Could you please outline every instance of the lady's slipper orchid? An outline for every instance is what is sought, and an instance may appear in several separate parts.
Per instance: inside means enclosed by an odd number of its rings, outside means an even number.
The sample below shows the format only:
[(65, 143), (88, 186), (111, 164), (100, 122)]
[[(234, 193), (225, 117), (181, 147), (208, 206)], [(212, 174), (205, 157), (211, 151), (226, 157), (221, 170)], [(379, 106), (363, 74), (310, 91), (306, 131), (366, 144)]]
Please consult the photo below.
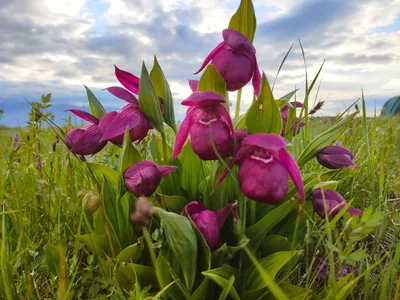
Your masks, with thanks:
[[(251, 135), (243, 139), (240, 150), (236, 154), (231, 164), (231, 168), (235, 164), (239, 164), (239, 169), (238, 178), (243, 194), (249, 198), (258, 202), (276, 205), (282, 201), (288, 190), (288, 174), (289, 174), (298, 192), (300, 199), (304, 200), (304, 190), (301, 173), (294, 159), (285, 148), (289, 143), (287, 140), (276, 134), (270, 134), (260, 133)], [(226, 177), (229, 171), (225, 170), (218, 182), (218, 185)]]
[[(182, 102), (183, 105), (190, 106), (177, 134), (173, 154), (173, 160), (178, 156), (190, 132), (190, 141), (194, 152), (203, 160), (211, 160), (218, 159), (218, 155), (222, 157), (226, 157), (231, 155), (233, 143), (233, 137), (234, 131), (232, 122), (228, 112), (225, 107), (220, 104), (226, 102), (222, 96), (213, 92), (204, 91), (202, 92), (194, 92), (187, 99)], [(213, 143), (218, 153), (214, 151)]]
[(253, 78), (252, 83), (255, 91), (258, 96), (260, 89), (261, 76), (256, 57), (256, 51), (250, 40), (249, 40), (238, 31), (231, 29), (225, 29), (223, 32), (223, 37), (224, 41), (219, 44), (207, 57), (200, 68), (195, 74), (196, 74), (202, 71), (210, 61), (213, 64), (224, 79), (226, 83), (226, 87), (228, 91), (234, 91), (238, 90), (244, 86)]
[[(282, 109), (281, 115), (283, 123), (283, 125), (281, 135), (284, 136), (286, 135), (285, 128), (286, 130), (286, 126), (289, 116), (289, 108), (290, 107), (286, 106)], [(298, 117), (295, 117), (295, 120), (293, 120), (291, 126), (290, 130), (293, 131), (293, 136), (299, 133), (300, 133), (300, 129), (305, 126), (305, 123), (304, 122), (300, 122)], [(292, 104), (295, 108), (299, 107), (303, 107), (302, 103), (298, 102), (291, 102), (291, 106)]]
[(80, 155), (90, 155), (94, 154), (98, 152), (104, 148), (107, 142), (105, 141), (101, 141), (102, 134), (99, 130), (99, 120), (94, 116), (87, 112), (74, 109), (68, 110), (70, 111), (82, 119), (92, 124), (83, 128), (75, 128), (69, 131), (65, 137), (64, 141), (71, 152)]
[(106, 89), (116, 97), (128, 102), (128, 104), (122, 108), (120, 112), (112, 111), (103, 116), (99, 124), (99, 129), (102, 134), (102, 141), (109, 141), (117, 145), (121, 145), (123, 142), (124, 132), (128, 126), (131, 140), (134, 141), (142, 140), (147, 134), (148, 130), (152, 128), (150, 123), (147, 118), (140, 109), (138, 101), (135, 96), (126, 90), (120, 87), (110, 87)]
[[(338, 214), (347, 204), (347, 203), (340, 193), (332, 190), (323, 190), (319, 189), (312, 192), (312, 201), (314, 210), (321, 218), (325, 218), (325, 212), (327, 212), (329, 217), (332, 218)], [(352, 207), (350, 207), (346, 210), (352, 215), (358, 215), (356, 216), (362, 215), (362, 211)]]
[(353, 161), (354, 157), (353, 153), (349, 150), (341, 146), (327, 146), (318, 153), (316, 157), (319, 163), (323, 166), (330, 169), (349, 168), (356, 168), (357, 166)]
[(220, 232), (232, 210), (237, 206), (237, 202), (229, 204), (220, 210), (215, 212), (207, 209), (202, 203), (194, 201), (188, 203), (184, 209), (185, 214), (190, 218), (199, 230), (210, 248), (213, 249), (218, 245), (220, 238)]
[(139, 197), (143, 196), (148, 197), (155, 192), (160, 183), (162, 178), (166, 176), (177, 168), (176, 166), (157, 166), (154, 162), (150, 161), (141, 161), (129, 167), (124, 173), (124, 179), (126, 187), (136, 196)]
[(239, 150), (242, 142), (244, 138), (245, 138), (249, 135), (248, 134), (246, 129), (237, 129), (239, 130), (234, 130), (234, 143), (235, 153)]

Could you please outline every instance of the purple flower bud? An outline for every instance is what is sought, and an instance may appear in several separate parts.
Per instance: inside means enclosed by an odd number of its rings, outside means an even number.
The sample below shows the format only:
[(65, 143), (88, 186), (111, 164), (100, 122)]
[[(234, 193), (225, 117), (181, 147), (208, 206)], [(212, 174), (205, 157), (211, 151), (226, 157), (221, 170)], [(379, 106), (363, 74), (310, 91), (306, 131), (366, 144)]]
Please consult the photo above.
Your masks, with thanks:
[(324, 279), (327, 275), (328, 264), (325, 262), (323, 262), (319, 264), (317, 268), (318, 273), (317, 275), (317, 279), (320, 280)]
[(104, 148), (107, 142), (102, 142), (101, 139), (102, 135), (99, 130), (98, 125), (99, 120), (92, 115), (84, 111), (72, 109), (68, 111), (70, 111), (82, 119), (93, 124), (82, 128), (76, 128), (69, 131), (65, 137), (64, 141), (71, 152), (80, 155), (92, 155), (98, 152)]
[(236, 91), (244, 86), (253, 78), (252, 84), (257, 95), (259, 94), (260, 88), (261, 76), (255, 55), (256, 51), (250, 40), (249, 40), (238, 31), (230, 29), (225, 29), (223, 32), (223, 37), (224, 41), (219, 44), (207, 57), (200, 68), (195, 74), (196, 74), (202, 71), (210, 61), (213, 64), (224, 79), (226, 83), (226, 87), (228, 91)]
[[(291, 127), (288, 129), (293, 132), (293, 136), (300, 133), (300, 129), (305, 126), (305, 123), (299, 121), (299, 118), (295, 117), (295, 118), (292, 122)], [(283, 125), (281, 135), (284, 136), (286, 135), (285, 129), (286, 131), (286, 126), (289, 115), (289, 108), (290, 107), (286, 106), (282, 109), (281, 115), (283, 123)], [(292, 105), (297, 108), (298, 107), (303, 107), (302, 103), (298, 102), (291, 102), (291, 106)]]
[(214, 148), (213, 143), (220, 157), (227, 157), (231, 155), (233, 143), (233, 135), (234, 131), (232, 122), (228, 112), (221, 104), (225, 102), (224, 98), (217, 93), (204, 91), (202, 92), (195, 92), (181, 103), (184, 105), (190, 106), (177, 134), (173, 154), (173, 160), (178, 156), (190, 132), (190, 141), (194, 152), (203, 160), (214, 160), (219, 158)]
[[(323, 190), (319, 189), (312, 192), (312, 203), (315, 211), (321, 218), (325, 218), (325, 209), (328, 213), (329, 218), (335, 217), (347, 204), (347, 203), (340, 193), (332, 190)], [(362, 211), (352, 207), (350, 207), (346, 210), (352, 215), (356, 215), (358, 216), (362, 215)]]
[[(230, 166), (230, 169), (235, 164), (239, 164), (239, 171), (238, 178), (243, 194), (249, 198), (262, 203), (278, 204), (282, 201), (288, 190), (288, 175), (290, 176), (298, 192), (300, 198), (304, 201), (304, 189), (301, 174), (298, 166), (293, 158), (285, 148), (290, 143), (280, 136), (275, 134), (265, 134), (264, 133), (251, 135), (243, 139), (241, 148), (236, 154)], [(219, 179), (218, 184), (226, 177), (229, 171), (225, 170)]]
[(354, 156), (351, 151), (341, 146), (327, 146), (318, 153), (316, 157), (319, 163), (325, 167), (331, 169), (336, 169), (348, 167), (349, 168), (355, 168), (358, 166), (353, 163)]
[(157, 166), (154, 162), (150, 161), (143, 161), (130, 166), (124, 173), (124, 178), (126, 187), (137, 197), (143, 196), (148, 197), (153, 194), (159, 185), (162, 178), (166, 176), (177, 168), (176, 166)]
[(210, 248), (213, 249), (218, 245), (220, 238), (220, 232), (225, 223), (227, 218), (232, 211), (237, 206), (237, 202), (229, 204), (222, 209), (215, 212), (207, 209), (201, 202), (191, 201), (184, 209), (186, 214), (193, 222), (199, 230), (203, 236), (207, 243)]

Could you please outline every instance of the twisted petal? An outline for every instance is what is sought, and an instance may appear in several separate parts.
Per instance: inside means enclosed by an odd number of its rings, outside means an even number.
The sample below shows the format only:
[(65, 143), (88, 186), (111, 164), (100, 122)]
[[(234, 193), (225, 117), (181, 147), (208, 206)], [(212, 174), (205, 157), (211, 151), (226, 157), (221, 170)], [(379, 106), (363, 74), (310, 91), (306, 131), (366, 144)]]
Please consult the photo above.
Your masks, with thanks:
[(203, 106), (215, 104), (224, 103), (226, 102), (225, 98), (218, 94), (214, 92), (206, 91), (203, 91), (199, 92), (193, 92), (189, 97), (184, 100), (181, 104), (187, 106)]
[(196, 92), (197, 90), (198, 85), (199, 81), (197, 80), (187, 80), (189, 81), (189, 85), (192, 91), (192, 92)]
[(135, 96), (125, 89), (120, 87), (114, 86), (112, 87), (110, 87), (106, 88), (106, 90), (116, 97), (130, 103), (137, 105), (139, 105), (137, 98)]
[(119, 82), (127, 89), (131, 92), (135, 94), (139, 94), (139, 85), (140, 79), (132, 74), (126, 71), (119, 69), (115, 64), (115, 74)]
[(215, 212), (215, 213), (217, 216), (219, 224), (219, 226), (221, 229), (224, 225), (229, 215), (232, 211), (237, 205), (237, 201), (234, 202), (229, 204), (223, 208)]
[(253, 134), (243, 139), (242, 144), (243, 145), (248, 145), (255, 146), (268, 150), (279, 150), (289, 145), (289, 142), (285, 139), (279, 135), (273, 134), (261, 133), (257, 133), (259, 134)]
[(190, 130), (194, 123), (194, 114), (196, 110), (192, 109), (186, 116), (184, 120), (181, 124), (179, 128), (178, 132), (176, 136), (172, 159), (173, 158), (174, 159), (178, 156), (182, 149), (189, 134)]
[(169, 174), (177, 169), (177, 166), (157, 166), (157, 168), (160, 173), (162, 178), (167, 176)]
[(197, 74), (203, 70), (206, 66), (220, 50), (225, 46), (225, 42), (221, 42), (213, 51), (209, 53), (209, 54), (206, 58), (199, 70), (194, 73), (195, 74)]
[(278, 159), (283, 165), (286, 169), (292, 180), (296, 188), (300, 198), (303, 202), (305, 201), (304, 188), (303, 184), (302, 177), (300, 170), (294, 159), (287, 150), (282, 148), (278, 152)]
[(73, 153), (85, 155), (95, 154), (96, 153), (103, 149), (107, 142), (100, 142), (101, 134), (97, 126), (98, 125), (89, 125), (80, 137), (74, 143), (71, 149), (72, 154)]
[(99, 122), (99, 118), (98, 120), (96, 117), (89, 113), (88, 112), (76, 109), (70, 109), (66, 111), (70, 111), (71, 112), (80, 118), (93, 124), (95, 124)]

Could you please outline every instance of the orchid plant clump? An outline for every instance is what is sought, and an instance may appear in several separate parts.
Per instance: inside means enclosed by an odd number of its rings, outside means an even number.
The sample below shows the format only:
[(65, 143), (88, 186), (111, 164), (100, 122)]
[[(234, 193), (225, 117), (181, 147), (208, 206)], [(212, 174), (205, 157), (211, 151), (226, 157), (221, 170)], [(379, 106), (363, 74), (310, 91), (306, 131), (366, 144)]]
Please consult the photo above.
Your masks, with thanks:
[[(309, 221), (323, 227), (326, 222), (337, 222), (341, 218), (356, 218), (362, 215), (362, 206), (358, 209), (347, 204), (345, 196), (336, 191), (342, 172), (352, 172), (342, 168), (355, 168), (354, 155), (346, 148), (332, 145), (342, 135), (357, 113), (341, 118), (326, 132), (310, 140), (307, 133), (312, 113), (309, 114), (308, 89), (304, 102), (290, 101), (296, 90), (281, 98), (275, 98), (265, 74), (260, 73), (256, 49), (253, 40), (256, 28), (254, 9), (250, 0), (242, 0), (239, 8), (222, 34), (223, 41), (207, 56), (196, 74), (204, 70), (199, 79), (188, 81), (192, 91), (181, 104), (188, 107), (180, 127), (176, 127), (172, 93), (156, 57), (150, 74), (144, 63), (140, 78), (115, 66), (115, 76), (123, 87), (114, 86), (106, 88), (107, 92), (128, 103), (119, 111), (107, 112), (91, 91), (87, 89), (91, 113), (78, 110), (69, 110), (90, 124), (86, 127), (70, 129), (64, 140), (71, 153), (82, 156), (94, 155), (100, 151), (110, 151), (112, 159), (101, 164), (90, 159), (85, 162), (98, 188), (97, 196), (92, 193), (86, 207), (88, 234), (76, 237), (92, 250), (103, 264), (110, 264), (123, 293), (134, 293), (164, 296), (168, 299), (224, 299), (228, 296), (234, 299), (262, 299), (270, 294), (279, 299), (286, 299), (294, 293), (305, 296), (313, 292), (291, 284), (289, 272), (283, 268), (290, 261), (292, 267), (302, 265), (303, 243), (309, 234)], [(229, 105), (229, 92), (240, 92), (251, 80), (254, 98), (247, 112), (232, 119)], [(240, 99), (236, 99), (236, 111), (240, 111)], [(323, 250), (319, 259), (326, 262)], [(104, 149), (107, 143), (115, 144)], [(296, 116), (296, 108), (302, 111)], [(319, 271), (315, 263), (315, 275)], [(348, 249), (355, 249), (355, 243)]]

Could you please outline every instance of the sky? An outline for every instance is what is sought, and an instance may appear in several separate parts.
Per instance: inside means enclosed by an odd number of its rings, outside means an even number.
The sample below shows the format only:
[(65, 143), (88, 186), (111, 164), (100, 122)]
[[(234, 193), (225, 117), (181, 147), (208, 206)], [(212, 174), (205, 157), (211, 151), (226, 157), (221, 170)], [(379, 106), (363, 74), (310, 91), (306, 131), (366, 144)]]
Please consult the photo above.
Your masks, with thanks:
[[(12, 126), (24, 126), (29, 108), (27, 101), (39, 101), (41, 93), (53, 93), (53, 111), (59, 124), (68, 114), (63, 110), (73, 107), (87, 108), (86, 95), (83, 85), (89, 86), (108, 110), (117, 110), (124, 105), (122, 101), (109, 95), (103, 88), (118, 85), (114, 73), (114, 64), (139, 76), (143, 60), (150, 70), (155, 54), (168, 79), (174, 97), (177, 119), (182, 119), (186, 108), (179, 103), (191, 94), (186, 79), (196, 79), (195, 72), (209, 52), (222, 40), (222, 30), (226, 28), (232, 15), (239, 5), (239, 0), (12, 0), (1, 0), (0, 15), (0, 109), (6, 110), (0, 123)], [(302, 100), (304, 96), (305, 78), (304, 66), (298, 39), (302, 42), (306, 54), (309, 81), (315, 76), (324, 60), (324, 66), (314, 92), (309, 98), (314, 102), (317, 86), (321, 84), (317, 100), (327, 101), (320, 115), (335, 115), (359, 98), (363, 89), (365, 95), (368, 113), (373, 114), (375, 107), (379, 111), (387, 99), (400, 94), (400, 0), (253, 0), (258, 24), (254, 43), (260, 68), (265, 72), (269, 81), (273, 82), (282, 59), (292, 44), (293, 48), (281, 71), (275, 85), (274, 96), (278, 98), (295, 89), (299, 89), (297, 99)], [(243, 90), (241, 111), (245, 112), (251, 101), (252, 89), (250, 85)], [(235, 106), (236, 94), (231, 94), (230, 98)]]

